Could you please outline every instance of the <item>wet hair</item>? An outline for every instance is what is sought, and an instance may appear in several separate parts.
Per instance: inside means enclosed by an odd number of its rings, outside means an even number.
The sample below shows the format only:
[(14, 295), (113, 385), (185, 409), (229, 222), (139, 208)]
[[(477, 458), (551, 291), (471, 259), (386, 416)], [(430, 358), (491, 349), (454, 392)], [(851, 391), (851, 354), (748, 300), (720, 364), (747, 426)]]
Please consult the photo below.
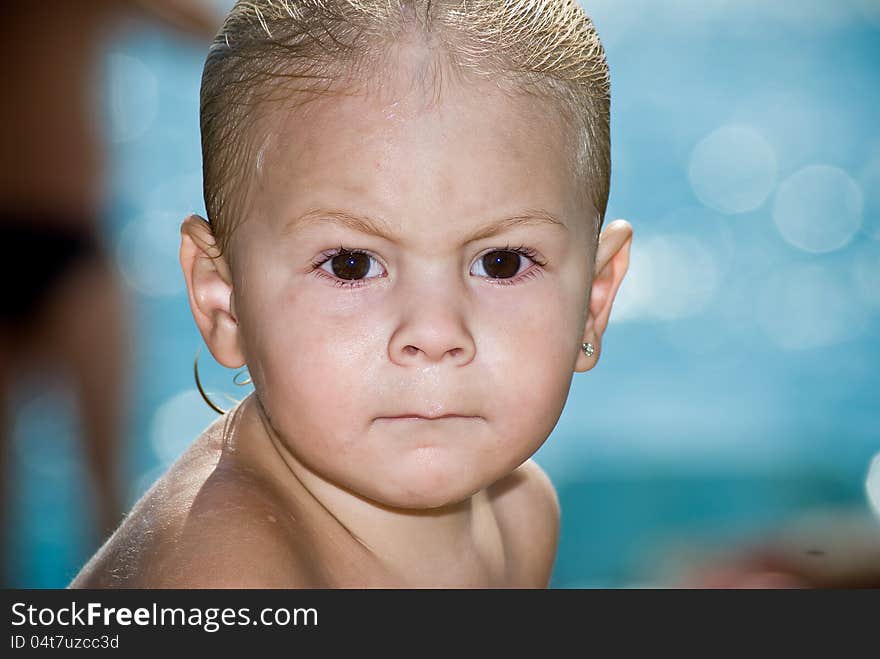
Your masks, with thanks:
[(415, 40), (428, 46), (432, 61), (424, 75), (433, 81), (437, 96), (442, 73), (448, 72), (462, 79), (489, 80), (509, 96), (530, 95), (548, 102), (548, 115), (560, 119), (572, 138), (571, 165), (595, 214), (597, 236), (604, 219), (610, 185), (610, 79), (604, 51), (592, 22), (575, 0), (238, 0), (229, 13), (208, 54), (201, 82), (201, 125), (205, 204), (219, 250), (226, 253), (232, 232), (241, 221), (258, 138), (252, 127), (257, 123), (258, 109), (279, 101), (304, 111), (309, 101), (333, 93), (354, 94), (376, 85), (389, 65), (388, 55), (396, 43)]

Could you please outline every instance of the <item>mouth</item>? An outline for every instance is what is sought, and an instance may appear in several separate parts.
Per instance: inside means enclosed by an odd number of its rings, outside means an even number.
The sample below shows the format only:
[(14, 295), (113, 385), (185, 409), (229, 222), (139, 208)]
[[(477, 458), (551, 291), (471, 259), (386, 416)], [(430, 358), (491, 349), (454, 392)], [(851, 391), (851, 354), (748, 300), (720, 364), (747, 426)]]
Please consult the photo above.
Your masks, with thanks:
[(445, 419), (452, 419), (456, 418), (461, 419), (476, 419), (480, 417), (464, 415), (454, 414), (435, 415), (437, 416), (414, 414), (404, 414), (402, 415), (382, 417), (377, 417), (376, 421), (383, 420), (388, 420), (392, 421), (399, 420), (424, 420), (429, 421)]

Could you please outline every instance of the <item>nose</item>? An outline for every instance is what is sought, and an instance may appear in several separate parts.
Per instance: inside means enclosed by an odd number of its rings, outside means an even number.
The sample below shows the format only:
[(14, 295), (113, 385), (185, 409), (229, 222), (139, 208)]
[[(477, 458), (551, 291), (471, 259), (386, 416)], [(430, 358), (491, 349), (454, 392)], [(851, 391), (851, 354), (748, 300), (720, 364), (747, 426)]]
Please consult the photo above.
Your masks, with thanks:
[(462, 300), (452, 290), (435, 295), (416, 293), (402, 306), (406, 311), (390, 340), (389, 353), (392, 361), (403, 366), (426, 366), (438, 363), (448, 363), (455, 366), (464, 366), (474, 358), (476, 348), (473, 337), (466, 327)]

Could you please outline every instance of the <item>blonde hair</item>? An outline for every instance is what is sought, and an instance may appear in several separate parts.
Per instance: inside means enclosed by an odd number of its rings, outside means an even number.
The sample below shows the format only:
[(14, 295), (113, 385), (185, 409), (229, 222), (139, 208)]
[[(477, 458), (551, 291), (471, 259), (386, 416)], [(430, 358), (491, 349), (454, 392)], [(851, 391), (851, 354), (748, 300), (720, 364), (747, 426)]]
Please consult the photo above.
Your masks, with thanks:
[(430, 43), (435, 91), (439, 95), (437, 66), (442, 63), (455, 74), (491, 80), (506, 93), (534, 95), (554, 102), (559, 117), (575, 136), (572, 165), (596, 214), (597, 235), (604, 219), (610, 183), (610, 79), (604, 51), (592, 23), (575, 0), (239, 0), (229, 13), (208, 54), (201, 84), (201, 122), (205, 204), (220, 250), (225, 252), (241, 211), (241, 195), (235, 189), (246, 189), (247, 165), (254, 153), (247, 128), (254, 121), (248, 115), (260, 104), (284, 100), (301, 105), (328, 92), (345, 93), (378, 81), (390, 46), (411, 35)]

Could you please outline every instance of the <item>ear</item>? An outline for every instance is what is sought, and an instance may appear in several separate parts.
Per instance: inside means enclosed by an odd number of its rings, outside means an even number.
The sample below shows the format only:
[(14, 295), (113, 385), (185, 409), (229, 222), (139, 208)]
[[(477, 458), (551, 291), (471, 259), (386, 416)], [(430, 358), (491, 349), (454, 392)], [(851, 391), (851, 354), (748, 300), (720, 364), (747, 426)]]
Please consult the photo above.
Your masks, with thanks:
[(234, 309), (232, 278), (226, 259), (221, 253), (212, 230), (207, 221), (196, 215), (189, 215), (181, 225), (180, 263), (185, 277), (191, 311), (203, 338), (214, 358), (222, 365), (231, 368), (239, 368), (245, 364), (238, 323)]
[(582, 341), (591, 343), (595, 350), (590, 358), (579, 348), (579, 354), (575, 368), (575, 372), (585, 372), (595, 366), (601, 353), (601, 340), (608, 323), (614, 298), (628, 268), (630, 248), (632, 240), (632, 227), (627, 221), (620, 219), (608, 224), (599, 237), (588, 313)]

